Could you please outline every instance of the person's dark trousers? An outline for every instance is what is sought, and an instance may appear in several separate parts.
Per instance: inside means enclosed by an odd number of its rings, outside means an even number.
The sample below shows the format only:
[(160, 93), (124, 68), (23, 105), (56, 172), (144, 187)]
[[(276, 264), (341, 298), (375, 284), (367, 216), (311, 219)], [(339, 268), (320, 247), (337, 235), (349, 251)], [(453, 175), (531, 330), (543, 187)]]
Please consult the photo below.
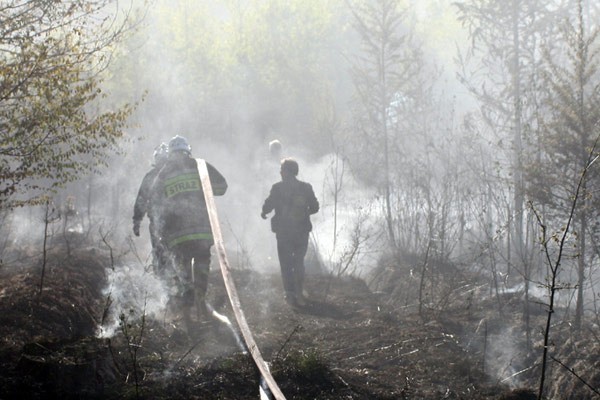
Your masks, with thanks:
[(192, 240), (176, 245), (173, 251), (176, 268), (180, 271), (183, 282), (184, 291), (180, 295), (185, 319), (190, 319), (189, 312), (195, 303), (198, 307), (198, 314), (206, 314), (206, 309), (205, 298), (208, 286), (210, 262), (210, 243), (200, 240)]
[(286, 298), (294, 302), (296, 297), (302, 297), (302, 287), (304, 279), (304, 258), (306, 254), (308, 245), (309, 232), (276, 233), (278, 256), (281, 269), (283, 287), (286, 294)]
[(156, 230), (153, 220), (150, 220), (149, 228), (152, 250), (152, 264), (154, 273), (158, 276), (164, 275), (164, 271), (167, 261), (167, 255), (165, 251), (164, 246), (161, 242)]

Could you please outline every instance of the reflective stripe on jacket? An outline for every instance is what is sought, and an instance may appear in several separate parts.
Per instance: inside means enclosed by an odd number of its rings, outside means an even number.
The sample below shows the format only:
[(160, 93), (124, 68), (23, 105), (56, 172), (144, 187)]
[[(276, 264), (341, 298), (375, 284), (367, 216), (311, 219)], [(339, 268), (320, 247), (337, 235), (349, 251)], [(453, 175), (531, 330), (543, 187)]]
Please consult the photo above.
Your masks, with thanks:
[[(157, 228), (162, 241), (170, 248), (191, 240), (206, 240), (212, 243), (213, 238), (203, 192), (195, 158), (184, 156), (171, 157), (158, 174), (153, 185), (153, 192), (156, 196)], [(207, 163), (211, 183), (215, 195), (223, 195), (227, 188), (227, 184), (223, 176), (211, 165)]]

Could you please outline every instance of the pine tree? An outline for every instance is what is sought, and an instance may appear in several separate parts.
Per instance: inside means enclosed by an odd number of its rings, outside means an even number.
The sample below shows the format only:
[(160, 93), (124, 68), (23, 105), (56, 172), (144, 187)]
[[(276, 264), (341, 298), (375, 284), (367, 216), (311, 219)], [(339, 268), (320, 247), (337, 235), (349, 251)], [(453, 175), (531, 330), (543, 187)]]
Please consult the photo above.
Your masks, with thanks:
[(356, 157), (365, 177), (377, 187), (383, 197), (385, 218), (388, 237), (393, 246), (397, 245), (394, 224), (395, 213), (393, 203), (394, 186), (392, 171), (400, 165), (398, 159), (402, 154), (400, 122), (406, 115), (416, 83), (421, 63), (418, 49), (412, 40), (407, 9), (401, 8), (398, 2), (393, 0), (374, 0), (357, 5), (347, 2), (354, 16), (354, 27), (359, 36), (361, 52), (355, 57), (352, 67), (352, 73), (356, 96), (355, 107), (355, 134), (358, 139), (360, 152)]
[[(532, 186), (538, 188), (530, 194), (538, 202), (548, 207), (548, 217), (560, 224), (572, 200), (574, 185), (589, 162), (589, 154), (600, 134), (600, 89), (599, 50), (598, 29), (588, 32), (584, 12), (583, 1), (579, 0), (576, 14), (566, 21), (560, 32), (561, 40), (546, 44), (544, 81), (547, 88), (544, 133), (542, 140), (543, 157), (541, 165), (531, 169)], [(589, 169), (581, 184), (581, 199), (574, 213), (576, 251), (573, 255), (577, 261), (577, 299), (574, 326), (579, 329), (582, 323), (586, 272), (586, 267), (593, 257), (592, 251), (588, 247), (590, 240), (599, 234), (598, 225), (589, 221), (596, 221), (600, 215), (597, 211), (600, 205), (597, 193), (600, 184), (598, 167)]]

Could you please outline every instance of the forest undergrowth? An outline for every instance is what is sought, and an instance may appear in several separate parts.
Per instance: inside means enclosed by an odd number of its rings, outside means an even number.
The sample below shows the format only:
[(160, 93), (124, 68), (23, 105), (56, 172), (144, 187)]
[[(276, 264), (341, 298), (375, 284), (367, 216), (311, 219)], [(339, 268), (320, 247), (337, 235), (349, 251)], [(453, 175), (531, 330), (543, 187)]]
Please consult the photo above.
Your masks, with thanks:
[[(381, 275), (386, 283), (375, 289), (359, 278), (314, 273), (307, 277), (308, 306), (294, 310), (283, 301), (279, 274), (235, 269), (235, 278), (246, 317), (262, 353), (283, 393), (290, 399), (534, 399), (539, 371), (539, 329), (545, 316), (543, 305), (530, 303), (533, 329), (529, 348), (523, 328), (522, 292), (504, 293), (501, 300), (490, 289), (489, 283), (471, 274), (448, 269), (437, 277), (437, 301), (419, 307), (415, 300), (415, 283), (408, 266), (389, 265)], [(177, 315), (148, 314), (143, 307), (122, 309), (105, 292), (107, 275), (113, 267), (109, 251), (83, 246), (68, 251), (56, 249), (48, 254), (43, 288), (40, 292), (41, 262), (36, 252), (19, 249), (18, 262), (1, 264), (0, 275), (1, 382), (0, 398), (185, 399), (258, 399), (261, 378), (249, 355), (241, 348), (229, 327), (216, 320), (199, 320), (189, 336), (179, 326)], [(565, 326), (555, 329), (554, 344), (561, 349), (552, 368), (548, 398), (594, 399), (592, 388), (600, 386), (600, 346), (581, 348), (587, 340), (573, 337)], [(218, 312), (235, 322), (218, 269), (213, 267), (209, 292), (211, 303)], [(111, 337), (98, 337), (99, 327), (112, 317), (120, 324)], [(557, 362), (573, 367), (571, 373)], [(585, 363), (578, 357), (585, 352)], [(589, 365), (590, 355), (597, 357)]]

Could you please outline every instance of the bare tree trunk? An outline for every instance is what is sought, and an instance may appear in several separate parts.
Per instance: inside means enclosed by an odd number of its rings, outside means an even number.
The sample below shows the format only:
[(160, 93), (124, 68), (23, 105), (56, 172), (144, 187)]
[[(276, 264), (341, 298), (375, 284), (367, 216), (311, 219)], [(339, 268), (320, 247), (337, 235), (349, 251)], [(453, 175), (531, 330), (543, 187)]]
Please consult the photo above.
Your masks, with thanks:
[(90, 174), (88, 185), (87, 202), (87, 232), (89, 233), (91, 230), (91, 212), (92, 204), (93, 182), (93, 175)]
[[(389, 152), (389, 143), (387, 123), (387, 104), (382, 104), (383, 112), (382, 114), (383, 122), (382, 126), (383, 130), (384, 156), (384, 169), (385, 177), (384, 184), (386, 215), (387, 229), (391, 245), (395, 248), (396, 246), (396, 241), (393, 226), (391, 196), (390, 167)], [(382, 95), (382, 102), (387, 98), (385, 88), (385, 78), (383, 83), (384, 91)], [(385, 71), (381, 74), (385, 77)]]
[(513, 237), (512, 232), (512, 210), (510, 206), (510, 202), (508, 202), (507, 207), (507, 228), (506, 233), (507, 231), (506, 245), (507, 269), (506, 273), (509, 278), (511, 276), (512, 262), (512, 250), (511, 241)]
[(514, 238), (516, 255), (519, 260), (523, 260), (523, 210), (524, 196), (523, 192), (522, 141), (522, 108), (521, 79), (520, 56), (520, 35), (519, 31), (520, 11), (520, 0), (513, 0), (513, 49), (514, 53), (512, 77), (514, 117), (514, 155), (513, 168), (514, 190), (514, 224), (515, 234)]
[(335, 253), (337, 242), (337, 235), (338, 213), (339, 197), (342, 189), (345, 166), (343, 159), (342, 161), (341, 172), (340, 170), (339, 161), (340, 157), (338, 152), (336, 150), (335, 156), (335, 160), (332, 172), (334, 189), (333, 190), (334, 201), (333, 220), (333, 250)]
[(419, 288), (419, 304), (418, 309), (419, 315), (423, 321), (427, 321), (424, 314), (423, 306), (425, 301), (424, 297), (425, 281), (426, 273), (428, 268), (429, 262), (429, 257), (431, 246), (431, 240), (429, 240), (425, 254), (421, 272)]
[(44, 282), (46, 265), (47, 261), (47, 249), (48, 229), (50, 221), (50, 204), (49, 200), (46, 200), (45, 208), (44, 221), (44, 227), (43, 248), (42, 269), (40, 282), (39, 295), (42, 294)]
[[(579, 218), (580, 231), (578, 235), (579, 247), (579, 256), (577, 261), (578, 267), (578, 272), (577, 295), (575, 318), (574, 323), (574, 327), (576, 331), (580, 331), (583, 319), (584, 288), (585, 274), (585, 262), (586, 244), (587, 214), (585, 211), (585, 204)], [(585, 194), (585, 189), (582, 190)]]
[[(585, 274), (585, 267), (587, 219), (587, 177), (583, 176), (581, 185), (582, 201), (581, 210), (579, 214), (579, 223), (580, 229), (578, 233), (579, 250), (578, 265), (578, 273), (577, 296), (576, 309), (574, 325), (577, 332), (581, 329), (583, 314), (583, 301)], [(582, 160), (586, 160), (587, 134), (589, 127), (585, 104), (586, 102), (585, 94), (586, 72), (584, 67), (588, 60), (586, 58), (583, 63), (578, 63), (577, 73), (579, 85), (577, 94), (578, 98), (578, 116), (580, 123), (581, 134), (580, 143)], [(578, 50), (582, 57), (586, 53), (584, 40), (585, 34), (585, 28), (583, 12), (583, 5), (581, 1), (579, 3), (579, 48)]]
[[(538, 261), (534, 261), (533, 258), (536, 253), (532, 252), (531, 259), (527, 260), (523, 263), (523, 267), (524, 289), (523, 320), (525, 328), (527, 345), (529, 350), (531, 347), (531, 327), (530, 302), (530, 297), (529, 293), (530, 291), (531, 273), (534, 263)], [(528, 239), (533, 235), (529, 230), (533, 230), (533, 225), (532, 218), (530, 215), (527, 220), (527, 232), (524, 234), (527, 239), (526, 244), (529, 245)], [(542, 210), (542, 216), (545, 214)]]
[[(558, 281), (558, 277), (565, 248), (567, 237), (570, 233), (571, 226), (574, 222), (575, 216), (575, 211), (582, 196), (585, 195), (585, 186), (586, 176), (589, 169), (600, 156), (594, 156), (600, 135), (596, 140), (590, 151), (587, 163), (583, 169), (574, 193), (566, 223), (561, 232), (560, 236), (556, 235), (548, 236), (547, 228), (541, 217), (532, 206), (532, 208), (542, 232), (542, 244), (551, 274), (547, 279), (548, 283), (547, 288), (549, 292), (549, 297), (548, 312), (544, 334), (544, 340), (540, 382), (538, 396), (539, 400), (543, 398), (549, 344), (551, 323), (554, 309), (555, 296), (559, 289)], [(552, 259), (551, 253), (548, 243), (557, 241), (558, 245), (558, 252), (554, 261)]]

